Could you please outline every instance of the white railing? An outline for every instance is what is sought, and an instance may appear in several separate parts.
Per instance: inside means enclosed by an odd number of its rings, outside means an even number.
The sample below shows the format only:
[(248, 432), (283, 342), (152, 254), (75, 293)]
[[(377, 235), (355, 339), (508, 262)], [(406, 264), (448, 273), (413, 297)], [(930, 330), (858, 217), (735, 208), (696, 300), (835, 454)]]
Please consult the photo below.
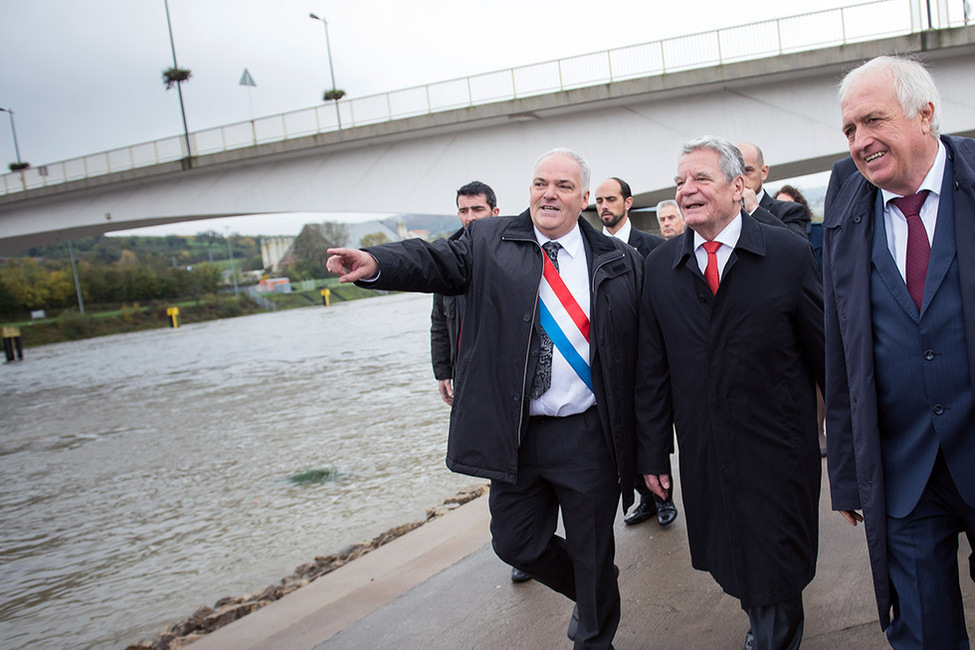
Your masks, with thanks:
[[(359, 98), (345, 98), (328, 104), (197, 131), (190, 134), (191, 155), (197, 156), (449, 110), (620, 81), (828, 47), (927, 30), (929, 17), (925, 0), (884, 0), (678, 37), (476, 75)], [(183, 135), (166, 138), (0, 175), (0, 195), (183, 159), (187, 156)], [(948, 5), (939, 1), (929, 22), (936, 29), (968, 24), (960, 1)]]

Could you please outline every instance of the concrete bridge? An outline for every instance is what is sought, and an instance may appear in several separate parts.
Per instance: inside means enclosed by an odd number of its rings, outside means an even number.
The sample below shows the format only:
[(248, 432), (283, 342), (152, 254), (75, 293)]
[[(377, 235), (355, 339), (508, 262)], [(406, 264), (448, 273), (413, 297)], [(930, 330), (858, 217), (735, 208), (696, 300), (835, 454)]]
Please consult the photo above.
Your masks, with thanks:
[(706, 132), (761, 145), (775, 180), (827, 170), (848, 151), (840, 129), (836, 86), (845, 71), (878, 54), (915, 54), (929, 65), (942, 94), (945, 133), (975, 135), (975, 28), (947, 14), (932, 30), (918, 0), (884, 0), (875, 3), (693, 35), (332, 104), (191, 134), (189, 157), (181, 136), (0, 176), (0, 255), (32, 246), (122, 229), (214, 217), (292, 212), (391, 212), (452, 213), (455, 188), (475, 178), (495, 187), (503, 215), (524, 210), (532, 166), (539, 153), (560, 145), (580, 151), (592, 165), (594, 182), (611, 174), (626, 179), (634, 189), (637, 207), (646, 207), (673, 195), (673, 176), (680, 144)]

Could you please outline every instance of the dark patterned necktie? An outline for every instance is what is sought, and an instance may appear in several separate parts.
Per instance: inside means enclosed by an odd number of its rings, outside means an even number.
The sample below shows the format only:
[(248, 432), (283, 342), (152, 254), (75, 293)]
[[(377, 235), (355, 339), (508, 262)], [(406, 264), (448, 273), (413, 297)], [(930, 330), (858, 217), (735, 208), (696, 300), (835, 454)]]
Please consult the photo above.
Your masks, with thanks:
[[(539, 328), (540, 347), (538, 360), (530, 391), (530, 399), (538, 399), (551, 387), (551, 377), (553, 353), (553, 343), (543, 328)], [(557, 271), (559, 271), (558, 258), (558, 252), (562, 247), (558, 242), (550, 241), (542, 245), (543, 249)]]
[(923, 300), (923, 292), (930, 255), (930, 245), (924, 225), (919, 214), (929, 191), (924, 190), (916, 194), (892, 199), (891, 203), (895, 204), (905, 216), (908, 228), (906, 252), (905, 277), (908, 290), (919, 311)]

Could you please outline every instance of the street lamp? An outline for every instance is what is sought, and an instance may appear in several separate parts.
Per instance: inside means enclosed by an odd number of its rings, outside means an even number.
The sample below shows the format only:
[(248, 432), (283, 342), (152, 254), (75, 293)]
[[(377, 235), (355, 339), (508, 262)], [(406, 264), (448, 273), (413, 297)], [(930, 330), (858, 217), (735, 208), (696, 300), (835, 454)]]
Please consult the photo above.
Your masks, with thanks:
[(75, 257), (73, 253), (72, 243), (69, 239), (67, 243), (76, 291), (79, 309), (81, 314), (85, 314), (85, 306), (84, 306)]
[(0, 107), (0, 112), (4, 112), (8, 113), (12, 132), (15, 151), (17, 161), (16, 165), (18, 170), (27, 166), (21, 160), (14, 119), (14, 111), (10, 108), (6, 108)]
[(345, 94), (344, 91), (337, 90), (336, 86), (329, 38), (328, 33), (328, 25), (327, 21), (324, 17), (320, 17), (313, 13), (309, 13), (309, 17), (317, 21), (320, 20), (324, 26), (327, 54), (332, 85), (331, 90), (324, 93), (323, 100), (330, 100), (335, 102), (335, 109), (337, 122), (337, 126), (341, 129), (341, 116), (338, 101)]
[(229, 256), (231, 267), (231, 272), (233, 280), (235, 295), (235, 297), (239, 299), (239, 291), (237, 279), (237, 275), (235, 267), (230, 234), (228, 233), (227, 240)]
[(332, 91), (336, 92), (336, 87), (333, 64), (332, 63), (332, 56), (330, 50), (330, 45), (328, 33), (328, 25), (327, 20), (323, 17), (318, 17), (315, 13), (310, 13), (309, 17), (315, 20), (319, 20), (323, 23), (324, 27), (328, 60), (332, 85)]
[[(185, 110), (181, 88), (181, 81), (177, 80), (176, 83), (178, 94), (184, 131), (185, 144), (187, 156), (186, 160), (188, 165), (192, 165), (192, 157)], [(164, 0), (165, 14), (166, 12), (167, 25), (173, 60), (173, 71), (179, 72), (179, 67), (177, 61), (169, 11), (168, 4), (168, 0)]]

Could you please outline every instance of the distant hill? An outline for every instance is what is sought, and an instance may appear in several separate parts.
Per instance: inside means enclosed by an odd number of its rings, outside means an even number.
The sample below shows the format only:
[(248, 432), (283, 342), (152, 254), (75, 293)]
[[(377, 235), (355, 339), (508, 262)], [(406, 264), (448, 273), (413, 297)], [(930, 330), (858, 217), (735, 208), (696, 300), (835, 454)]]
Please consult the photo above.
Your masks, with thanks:
[(408, 230), (424, 230), (429, 232), (431, 240), (440, 235), (450, 235), (460, 227), (459, 218), (455, 215), (404, 214), (386, 219), (380, 222), (395, 233), (397, 229), (397, 221), (404, 220)]

